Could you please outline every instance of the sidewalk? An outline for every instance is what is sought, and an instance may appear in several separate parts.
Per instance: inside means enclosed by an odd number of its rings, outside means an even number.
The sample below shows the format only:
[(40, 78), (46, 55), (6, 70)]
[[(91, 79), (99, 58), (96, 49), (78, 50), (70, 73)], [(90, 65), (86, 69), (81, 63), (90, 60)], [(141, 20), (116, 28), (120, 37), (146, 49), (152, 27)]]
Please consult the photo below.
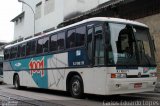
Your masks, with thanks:
[(160, 93), (160, 78), (159, 80), (158, 78), (157, 83), (155, 87), (155, 92)]

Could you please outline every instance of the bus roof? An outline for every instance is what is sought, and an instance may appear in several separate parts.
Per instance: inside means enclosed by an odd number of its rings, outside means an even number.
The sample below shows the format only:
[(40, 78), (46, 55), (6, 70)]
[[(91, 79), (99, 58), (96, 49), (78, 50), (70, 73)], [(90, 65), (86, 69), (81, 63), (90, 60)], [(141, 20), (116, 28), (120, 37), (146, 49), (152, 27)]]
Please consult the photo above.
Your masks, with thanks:
[(79, 25), (87, 22), (98, 21), (102, 22), (106, 21), (107, 22), (115, 22), (129, 24), (136, 25), (148, 28), (148, 26), (139, 22), (134, 21), (130, 20), (129, 20), (118, 18), (103, 17), (96, 17), (87, 19), (84, 20), (79, 22), (66, 26), (62, 28), (56, 29), (56, 30), (45, 33), (43, 35), (30, 38), (31, 39), (24, 40), (20, 42), (14, 43), (16, 44), (11, 44), (6, 46), (5, 49), (8, 48), (13, 47), (11, 46), (15, 46), (19, 44), (24, 43), (28, 41), (33, 40), (37, 38), (39, 38), (49, 34), (57, 32), (63, 30), (67, 28), (73, 27), (77, 25)]

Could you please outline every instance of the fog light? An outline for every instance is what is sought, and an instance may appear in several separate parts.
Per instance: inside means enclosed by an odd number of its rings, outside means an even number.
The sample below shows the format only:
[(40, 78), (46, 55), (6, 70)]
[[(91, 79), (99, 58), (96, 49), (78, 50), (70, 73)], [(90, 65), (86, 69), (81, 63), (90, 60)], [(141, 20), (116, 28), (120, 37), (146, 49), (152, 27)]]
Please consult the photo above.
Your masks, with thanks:
[(157, 84), (155, 83), (157, 82), (153, 82), (153, 85)]
[(127, 76), (127, 74), (125, 73), (112, 73), (111, 76), (111, 78), (126, 78)]

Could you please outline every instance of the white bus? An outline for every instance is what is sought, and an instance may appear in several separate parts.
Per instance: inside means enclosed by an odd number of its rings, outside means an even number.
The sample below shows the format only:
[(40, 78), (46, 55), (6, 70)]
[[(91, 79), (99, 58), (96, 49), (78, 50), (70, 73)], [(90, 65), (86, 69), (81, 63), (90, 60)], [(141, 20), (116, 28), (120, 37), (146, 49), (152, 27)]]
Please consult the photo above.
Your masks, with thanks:
[(156, 73), (156, 65), (154, 51), (154, 44), (149, 32), (149, 28), (145, 25), (138, 22), (115, 18), (96, 17), (88, 19), (82, 21), (59, 29), (46, 33), (44, 35), (35, 37), (13, 44), (6, 46), (4, 52), (4, 81), (9, 84), (13, 84), (18, 90), (22, 86), (41, 88), (59, 90), (65, 91), (69, 91), (73, 97), (77, 98), (81, 98), (84, 93), (91, 94), (106, 95), (110, 95), (141, 92), (148, 91), (153, 91), (156, 83), (157, 78)]

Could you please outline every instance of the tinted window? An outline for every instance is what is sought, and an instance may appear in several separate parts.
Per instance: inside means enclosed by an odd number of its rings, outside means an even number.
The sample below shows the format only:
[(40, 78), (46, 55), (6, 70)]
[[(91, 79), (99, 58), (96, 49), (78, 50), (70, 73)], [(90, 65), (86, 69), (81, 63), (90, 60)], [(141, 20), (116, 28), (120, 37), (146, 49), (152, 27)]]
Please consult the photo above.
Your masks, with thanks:
[(40, 38), (37, 42), (37, 53), (40, 54), (38, 53), (43, 53), (43, 37), (41, 40)]
[(22, 44), (21, 47), (21, 57), (24, 57), (26, 54), (26, 44)]
[(43, 40), (43, 52), (48, 52), (49, 48), (49, 37), (45, 37)]
[(4, 52), (4, 58), (5, 60), (9, 59), (10, 53), (10, 49), (5, 49)]
[(102, 26), (99, 26), (95, 28), (95, 34), (101, 34), (102, 32)]
[(79, 27), (75, 29), (69, 30), (67, 34), (67, 48), (77, 47), (80, 46), (84, 45), (86, 32), (86, 27), (84, 26), (80, 27)]
[(20, 50), (21, 52), (21, 47), (22, 46), (18, 45), (18, 50), (17, 57), (20, 57), (20, 52), (21, 54)]
[(27, 42), (27, 44), (26, 55), (31, 55), (35, 54), (36, 42), (34, 39), (33, 41), (31, 41)]
[(76, 46), (76, 34), (75, 29), (71, 29), (73, 30), (69, 30), (67, 33), (67, 48), (71, 48)]
[(51, 38), (50, 47), (50, 51), (56, 51), (57, 49), (57, 35), (52, 35)]
[(63, 32), (58, 34), (57, 43), (58, 50), (63, 50), (65, 45), (65, 33)]
[(10, 55), (11, 60), (12, 59), (17, 57), (17, 47), (12, 47), (11, 50)]
[(25, 55), (26, 48), (25, 50), (26, 46), (26, 44), (21, 44), (18, 46), (18, 50), (17, 57), (24, 57)]
[(82, 27), (80, 27), (76, 29), (76, 46), (80, 46), (84, 45), (85, 37), (86, 31), (86, 27), (84, 26)]
[(43, 53), (48, 52), (48, 49), (49, 37), (45, 37), (40, 39), (37, 41), (37, 53), (40, 54), (38, 53)]

